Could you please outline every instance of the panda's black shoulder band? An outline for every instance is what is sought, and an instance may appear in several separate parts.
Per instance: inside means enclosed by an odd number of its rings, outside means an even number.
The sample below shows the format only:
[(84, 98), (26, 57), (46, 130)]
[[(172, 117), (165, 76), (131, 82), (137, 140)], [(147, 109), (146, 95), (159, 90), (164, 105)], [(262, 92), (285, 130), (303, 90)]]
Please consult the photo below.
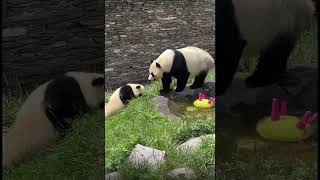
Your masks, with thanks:
[(73, 119), (82, 114), (88, 112), (90, 108), (87, 104), (83, 94), (82, 93), (80, 86), (77, 80), (72, 77), (66, 76), (62, 76), (53, 80), (48, 84), (44, 94), (43, 106), (47, 117), (55, 128), (55, 129), (59, 131), (67, 129), (71, 127)]
[(134, 94), (132, 89), (129, 85), (125, 85), (121, 87), (119, 92), (119, 96), (123, 104), (128, 104), (131, 99), (134, 98)]

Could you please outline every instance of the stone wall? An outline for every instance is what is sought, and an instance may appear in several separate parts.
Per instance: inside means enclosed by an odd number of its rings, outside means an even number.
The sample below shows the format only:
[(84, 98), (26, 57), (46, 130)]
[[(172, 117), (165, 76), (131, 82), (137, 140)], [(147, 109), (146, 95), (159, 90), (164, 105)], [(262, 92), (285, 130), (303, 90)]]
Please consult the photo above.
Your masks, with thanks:
[(214, 7), (215, 3), (214, 0), (134, 0), (106, 0), (106, 16), (105, 20), (106, 36), (106, 40), (105, 44), (106, 48), (106, 83), (107, 87), (114, 88), (129, 82), (146, 83), (148, 75), (148, 69), (150, 61), (154, 59), (163, 51), (168, 48), (179, 48), (190, 45), (197, 46), (206, 50), (214, 57)]
[(103, 73), (104, 69), (104, 0), (57, 0), (43, 1), (37, 0), (33, 1), (27, 0), (3, 0), (3, 20), (4, 20), (2, 36), (3, 50), (2, 48), (3, 67), (2, 86), (7, 89), (14, 89), (19, 83), (24, 90), (33, 87), (39, 83), (47, 80), (58, 74), (71, 70), (84, 71), (97, 71)]

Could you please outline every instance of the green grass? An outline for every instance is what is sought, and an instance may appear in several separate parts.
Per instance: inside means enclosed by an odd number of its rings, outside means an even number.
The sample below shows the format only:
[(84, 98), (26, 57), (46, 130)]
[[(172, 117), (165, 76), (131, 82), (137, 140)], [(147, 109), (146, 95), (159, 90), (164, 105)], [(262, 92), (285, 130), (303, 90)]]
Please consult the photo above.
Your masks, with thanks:
[[(75, 124), (74, 128), (70, 130), (66, 137), (60, 140), (56, 144), (44, 149), (27, 160), (23, 160), (13, 166), (3, 169), (3, 178), (15, 180), (18, 179), (98, 179), (104, 177), (104, 118), (103, 114), (89, 114), (79, 119)], [(17, 112), (26, 96), (22, 93), (18, 96), (7, 95), (3, 97), (3, 111), (2, 116), (4, 125), (8, 127), (13, 123)]]
[[(285, 180), (289, 179), (296, 180), (310, 180), (317, 179), (317, 164), (311, 165), (297, 159), (295, 164), (290, 167), (287, 165), (283, 165), (283, 163), (273, 159), (271, 159), (269, 153), (259, 153), (261, 154), (256, 154), (249, 160), (244, 161), (235, 154), (232, 161), (228, 163), (224, 163), (217, 165), (216, 174), (218, 180), (229, 180), (240, 179), (253, 180), (257, 179), (262, 180)], [(301, 64), (318, 64), (318, 46), (317, 42), (318, 38), (318, 24), (314, 21), (312, 28), (308, 31), (303, 33), (301, 37), (298, 41), (295, 48), (288, 61), (288, 68), (292, 68)], [(236, 77), (243, 79), (253, 72), (257, 63), (254, 58), (243, 57), (241, 60)], [(315, 144), (317, 144), (317, 137), (315, 137)]]
[[(146, 91), (144, 96), (133, 100), (129, 104), (124, 110), (111, 116), (106, 119), (106, 168), (107, 172), (121, 171), (123, 179), (165, 179), (168, 172), (175, 168), (186, 166), (192, 168), (196, 175), (201, 179), (212, 178), (214, 175), (214, 141), (205, 140), (201, 147), (198, 151), (187, 154), (178, 153), (176, 149), (178, 145), (192, 137), (196, 137), (201, 135), (214, 133), (215, 125), (214, 116), (205, 117), (197, 115), (187, 116), (179, 120), (174, 120), (160, 114), (153, 105), (151, 99), (160, 93), (161, 83), (158, 81), (145, 87)], [(129, 163), (127, 159), (134, 145), (138, 143), (147, 146), (166, 151), (165, 163), (161, 165), (160, 170), (154, 171), (146, 166), (137, 167)], [(207, 80), (214, 80), (214, 71), (210, 71)], [(112, 93), (108, 91), (106, 96), (109, 97)]]
[(292, 164), (292, 169), (285, 166), (280, 162), (271, 158), (267, 153), (260, 153), (262, 154), (257, 154), (252, 157), (248, 162), (243, 162), (243, 160), (239, 160), (237, 156), (235, 155), (232, 162), (220, 164), (216, 170), (217, 178), (219, 180), (237, 180), (235, 179), (244, 180), (253, 180), (257, 179), (262, 180), (317, 180), (317, 164), (310, 165), (298, 159), (295, 160), (295, 164)]

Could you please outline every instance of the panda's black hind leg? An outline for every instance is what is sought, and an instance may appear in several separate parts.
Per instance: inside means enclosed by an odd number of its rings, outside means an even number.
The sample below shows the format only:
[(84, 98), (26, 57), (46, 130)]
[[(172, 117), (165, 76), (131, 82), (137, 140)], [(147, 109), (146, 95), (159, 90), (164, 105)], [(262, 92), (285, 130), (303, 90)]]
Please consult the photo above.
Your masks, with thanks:
[(272, 84), (277, 82), (286, 71), (287, 61), (295, 45), (295, 38), (284, 35), (285, 36), (280, 36), (274, 40), (274, 41), (265, 51), (261, 52), (258, 64), (253, 74), (246, 79), (246, 85), (251, 88), (261, 87)]
[(175, 90), (175, 92), (180, 92), (184, 90), (186, 86), (188, 79), (189, 76), (185, 76), (187, 77), (183, 77), (177, 78), (177, 86)]
[(201, 71), (195, 78), (194, 82), (193, 83), (190, 87), (192, 89), (200, 88), (204, 83), (204, 81), (208, 73), (207, 71)]

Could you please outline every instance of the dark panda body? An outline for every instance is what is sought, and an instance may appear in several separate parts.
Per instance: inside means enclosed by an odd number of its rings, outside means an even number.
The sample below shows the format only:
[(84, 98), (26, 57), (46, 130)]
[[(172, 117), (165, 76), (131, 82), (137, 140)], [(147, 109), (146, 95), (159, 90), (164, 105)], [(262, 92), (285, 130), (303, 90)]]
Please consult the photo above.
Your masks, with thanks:
[(140, 84), (129, 83), (116, 89), (110, 98), (108, 102), (105, 106), (105, 116), (107, 117), (119, 111), (125, 107), (133, 98), (140, 96), (142, 96), (144, 92), (144, 86)]
[(216, 65), (216, 95), (220, 95), (226, 91), (232, 81), (242, 55), (259, 55), (258, 64), (253, 74), (246, 79), (247, 86), (252, 88), (259, 87), (277, 82), (286, 71), (286, 65), (289, 57), (301, 32), (307, 28), (311, 21), (314, 9), (310, 0), (261, 0), (257, 1), (253, 0), (216, 0), (216, 56), (217, 60)]
[(29, 154), (34, 153), (43, 147), (51, 144), (57, 140), (62, 131), (71, 127), (73, 119), (92, 110), (96, 110), (100, 109), (103, 113), (104, 101), (104, 75), (102, 74), (77, 72), (69, 72), (64, 75), (56, 78), (41, 85), (30, 94), (18, 112), (14, 123), (10, 128), (8, 134), (4, 137), (2, 154), (3, 160), (3, 166), (11, 165)]
[(202, 86), (209, 70), (214, 67), (214, 59), (209, 53), (202, 49), (192, 46), (188, 46), (183, 48), (177, 49), (168, 49), (163, 52), (157, 59), (152, 62), (149, 68), (149, 75), (148, 80), (161, 79), (163, 87), (160, 91), (161, 94), (167, 94), (170, 90), (170, 85), (172, 81), (172, 77), (177, 78), (177, 86), (175, 90), (176, 92), (180, 92), (184, 90), (188, 81), (189, 77), (195, 77), (193, 84), (189, 87), (193, 90)]

